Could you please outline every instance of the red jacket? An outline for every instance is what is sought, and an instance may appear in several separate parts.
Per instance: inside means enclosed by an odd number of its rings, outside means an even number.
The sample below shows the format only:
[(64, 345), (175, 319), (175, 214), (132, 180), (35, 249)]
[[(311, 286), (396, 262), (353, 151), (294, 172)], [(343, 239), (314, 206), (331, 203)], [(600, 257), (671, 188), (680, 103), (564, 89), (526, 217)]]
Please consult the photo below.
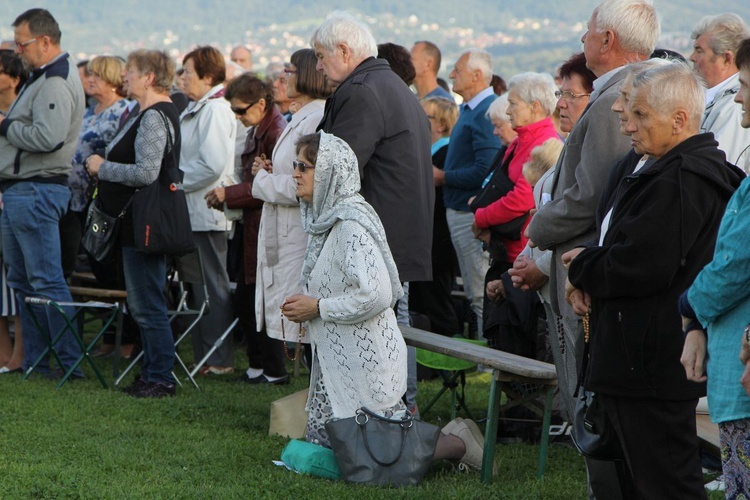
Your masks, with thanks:
[(251, 171), (254, 158), (264, 154), (270, 159), (277, 140), (287, 123), (275, 105), (274, 105), (252, 132), (248, 134), (244, 149), (241, 155), (243, 174), (243, 182), (225, 188), (225, 202), (228, 208), (243, 208), (244, 234), (243, 245), (245, 284), (252, 284), (256, 282), (256, 272), (258, 237), (263, 201), (252, 197), (252, 183), (254, 178)]
[[(514, 189), (500, 199), (484, 208), (478, 209), (475, 213), (475, 220), (478, 227), (482, 229), (507, 222), (528, 212), (535, 207), (532, 188), (522, 174), (522, 167), (530, 158), (531, 150), (551, 138), (555, 138), (559, 140), (559, 136), (550, 117), (516, 129), (518, 136), (509, 146), (502, 162), (511, 154), (514, 155), (510, 162), (508, 169), (508, 176), (515, 185)], [(509, 262), (513, 262), (526, 245), (527, 239), (522, 235), (530, 220), (530, 216), (524, 225), (521, 238), (517, 241), (504, 239)]]

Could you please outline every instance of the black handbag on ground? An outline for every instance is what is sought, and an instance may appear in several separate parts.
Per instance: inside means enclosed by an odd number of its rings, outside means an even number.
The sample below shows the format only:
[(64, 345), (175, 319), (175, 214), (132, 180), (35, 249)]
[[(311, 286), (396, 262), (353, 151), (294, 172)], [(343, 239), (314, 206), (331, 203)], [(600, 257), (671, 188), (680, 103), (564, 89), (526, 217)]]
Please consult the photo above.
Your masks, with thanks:
[(167, 148), (171, 153), (171, 163), (165, 154), (157, 180), (137, 191), (132, 198), (132, 210), (135, 244), (137, 249), (146, 253), (175, 255), (179, 256), (192, 252), (195, 247), (185, 193), (182, 185), (183, 173), (179, 169), (179, 160), (169, 132), (169, 122), (165, 115), (160, 113), (165, 122), (167, 133)]
[[(490, 179), (479, 194), (475, 197), (469, 205), (470, 210), (474, 213), (480, 208), (485, 208), (500, 199), (514, 189), (515, 185), (509, 177), (507, 173), (509, 164), (514, 156), (512, 152), (503, 162), (502, 158), (506, 150), (504, 147), (497, 155), (493, 164), (502, 163), (494, 170)], [(502, 224), (496, 225), (489, 228), (493, 234), (502, 238), (519, 241), (521, 237), (521, 231), (528, 217), (528, 213)]]
[(589, 315), (587, 314), (583, 319), (585, 339), (584, 356), (578, 384), (574, 395), (576, 402), (573, 418), (573, 426), (571, 432), (571, 438), (577, 450), (584, 456), (592, 459), (612, 461), (625, 459), (619, 438), (605, 410), (602, 402), (595, 393), (584, 390), (582, 382), (586, 370), (589, 353)]
[(109, 215), (102, 210), (100, 206), (99, 198), (97, 197), (90, 202), (88, 209), (83, 232), (81, 244), (85, 250), (92, 258), (98, 262), (104, 262), (111, 253), (117, 241), (120, 222), (124, 216), (130, 203), (126, 204), (119, 215), (115, 216)]
[(415, 420), (408, 411), (403, 419), (389, 419), (364, 408), (359, 409), (354, 417), (329, 421), (325, 426), (343, 479), (349, 482), (383, 485), (402, 486), (419, 484), (431, 464), (440, 431), (438, 427), (424, 422)]

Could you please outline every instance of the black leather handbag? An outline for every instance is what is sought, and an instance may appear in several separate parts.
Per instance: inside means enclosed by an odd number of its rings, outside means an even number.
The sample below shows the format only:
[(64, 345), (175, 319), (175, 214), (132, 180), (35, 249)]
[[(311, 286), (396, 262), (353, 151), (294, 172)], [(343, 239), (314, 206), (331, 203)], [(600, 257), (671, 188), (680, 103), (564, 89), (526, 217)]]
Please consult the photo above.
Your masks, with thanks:
[(354, 417), (329, 421), (325, 425), (335, 457), (341, 471), (342, 478), (349, 482), (382, 485), (403, 486), (419, 484), (431, 464), (440, 431), (438, 427), (424, 422), (415, 420), (408, 411), (403, 419), (392, 419), (386, 418), (363, 407), (359, 409)]
[(583, 318), (585, 341), (583, 362), (575, 395), (576, 401), (571, 437), (576, 448), (583, 456), (594, 459), (611, 461), (624, 459), (624, 455), (619, 438), (608, 416), (600, 399), (596, 393), (584, 390), (582, 380), (585, 375), (588, 362), (590, 333), (589, 320), (590, 318), (588, 314)]
[(92, 258), (98, 262), (104, 262), (112, 251), (117, 241), (120, 222), (124, 216), (130, 203), (126, 204), (119, 215), (115, 216), (108, 215), (101, 209), (98, 197), (91, 201), (87, 212), (81, 244), (85, 250)]

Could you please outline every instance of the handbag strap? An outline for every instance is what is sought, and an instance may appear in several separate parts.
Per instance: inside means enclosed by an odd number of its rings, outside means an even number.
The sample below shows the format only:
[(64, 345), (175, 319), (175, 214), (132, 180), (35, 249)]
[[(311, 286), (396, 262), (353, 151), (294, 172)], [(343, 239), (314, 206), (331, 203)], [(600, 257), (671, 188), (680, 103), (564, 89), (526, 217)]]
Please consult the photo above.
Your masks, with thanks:
[[(407, 420), (395, 420), (380, 416), (363, 407), (357, 413), (355, 420), (362, 434), (364, 444), (367, 452), (374, 462), (383, 467), (390, 467), (400, 460), (405, 449), (406, 443), (406, 437), (408, 430), (411, 426), (412, 422), (411, 417)], [(382, 461), (376, 457), (370, 447), (367, 434), (365, 427), (370, 417), (386, 422), (390, 424), (395, 424), (399, 425), (401, 432), (401, 442), (399, 451), (396, 457), (391, 461)], [(361, 423), (359, 417), (365, 415), (365, 420)], [(402, 425), (406, 421), (410, 424), (408, 427)]]

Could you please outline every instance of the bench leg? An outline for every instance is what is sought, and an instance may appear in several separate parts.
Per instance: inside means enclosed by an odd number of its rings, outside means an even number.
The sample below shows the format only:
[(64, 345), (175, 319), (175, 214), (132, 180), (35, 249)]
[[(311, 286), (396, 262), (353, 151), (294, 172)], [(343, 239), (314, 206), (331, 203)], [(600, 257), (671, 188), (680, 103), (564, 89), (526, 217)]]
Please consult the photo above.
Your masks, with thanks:
[(485, 437), (481, 476), (482, 482), (486, 484), (490, 484), (492, 480), (492, 473), (495, 457), (495, 450), (499, 412), (502, 390), (502, 384), (498, 379), (498, 375), (493, 373), (493, 379), (491, 384), (488, 408), (488, 415), (485, 430)]
[(541, 479), (544, 474), (546, 466), (549, 440), (549, 431), (553, 401), (554, 386), (548, 386), (546, 393), (542, 428), (541, 433), (539, 459), (537, 479)]

